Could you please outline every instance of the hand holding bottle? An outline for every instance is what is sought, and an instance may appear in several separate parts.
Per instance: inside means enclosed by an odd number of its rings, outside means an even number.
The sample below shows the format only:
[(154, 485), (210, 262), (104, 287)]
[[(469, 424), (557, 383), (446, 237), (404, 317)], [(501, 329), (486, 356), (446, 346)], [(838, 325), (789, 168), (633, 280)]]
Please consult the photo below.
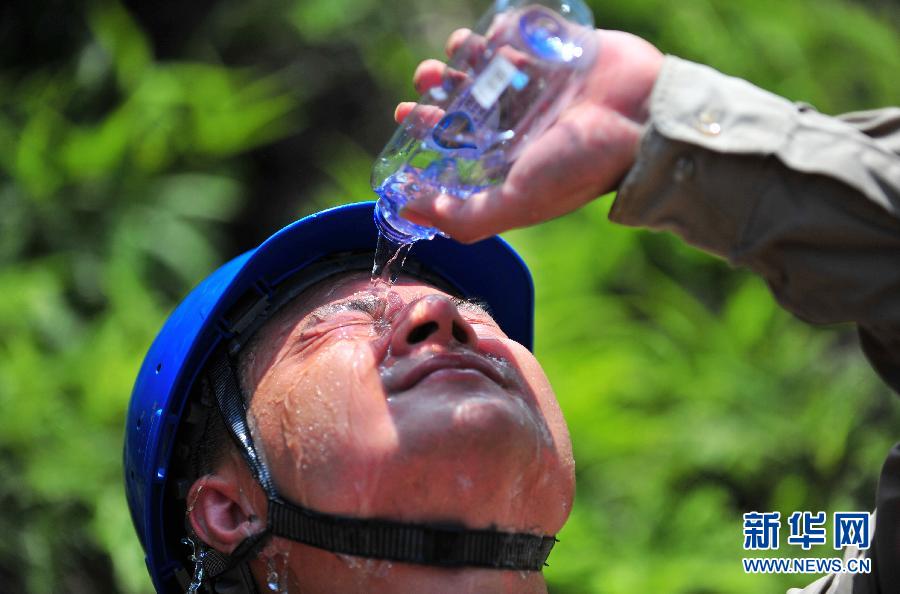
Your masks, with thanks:
[[(560, 216), (615, 188), (633, 164), (642, 132), (648, 117), (649, 97), (663, 61), (663, 55), (648, 42), (628, 33), (596, 29), (595, 33), (600, 50), (580, 90), (549, 128), (524, 146), (503, 182), (463, 199), (449, 194), (423, 195), (407, 203), (399, 215), (417, 224), (436, 227), (458, 241), (472, 242), (512, 228), (527, 226)], [(442, 83), (446, 66), (437, 60), (427, 60), (418, 67), (414, 76), (415, 88), (422, 93)], [(462, 46), (481, 42), (470, 30), (455, 31), (448, 40), (447, 53), (452, 57)], [(394, 114), (400, 123), (415, 108), (415, 103), (401, 103)]]

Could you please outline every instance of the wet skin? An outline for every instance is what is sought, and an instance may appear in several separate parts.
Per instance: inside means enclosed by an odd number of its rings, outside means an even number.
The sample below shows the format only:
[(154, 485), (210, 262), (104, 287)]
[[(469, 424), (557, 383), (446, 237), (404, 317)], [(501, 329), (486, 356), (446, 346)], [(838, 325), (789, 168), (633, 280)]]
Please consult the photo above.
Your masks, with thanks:
[[(491, 527), (511, 531), (556, 535), (569, 514), (574, 490), (574, 465), (568, 433), (553, 392), (539, 364), (528, 350), (506, 337), (486, 311), (412, 278), (403, 278), (390, 288), (370, 284), (369, 274), (355, 273), (321, 282), (283, 309), (261, 330), (244, 353), (241, 368), (245, 393), (252, 394), (250, 416), (280, 494), (289, 500), (327, 513), (415, 522), (456, 522), (474, 529)], [(278, 539), (269, 552), (290, 552), (285, 570), (293, 590), (307, 592), (463, 592), (545, 592), (542, 573), (469, 569), (451, 570), (350, 558)], [(264, 517), (265, 499), (234, 456), (219, 473), (240, 483), (237, 493), (252, 510), (242, 531), (251, 534)], [(265, 575), (265, 563), (257, 562), (254, 570), (260, 578)]]

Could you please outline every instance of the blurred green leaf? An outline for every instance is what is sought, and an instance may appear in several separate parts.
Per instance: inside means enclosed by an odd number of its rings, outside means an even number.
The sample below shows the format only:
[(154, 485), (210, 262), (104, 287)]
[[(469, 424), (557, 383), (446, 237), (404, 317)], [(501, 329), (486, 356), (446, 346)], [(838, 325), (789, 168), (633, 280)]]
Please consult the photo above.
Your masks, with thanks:
[(348, 28), (369, 17), (377, 5), (373, 0), (311, 0), (295, 3), (291, 15), (292, 21), (307, 40), (314, 42), (327, 42), (334, 39), (339, 39), (348, 37)]
[(89, 10), (88, 19), (96, 39), (112, 59), (120, 84), (126, 88), (134, 86), (140, 79), (144, 71), (152, 62), (151, 52), (142, 32), (125, 9), (119, 4), (111, 0), (96, 0)]

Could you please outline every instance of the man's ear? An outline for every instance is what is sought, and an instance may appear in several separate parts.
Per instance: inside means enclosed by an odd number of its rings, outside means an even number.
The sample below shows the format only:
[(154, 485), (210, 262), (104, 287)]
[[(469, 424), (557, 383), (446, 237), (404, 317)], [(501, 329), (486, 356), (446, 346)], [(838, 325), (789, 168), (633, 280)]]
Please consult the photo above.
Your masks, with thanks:
[(190, 503), (188, 512), (190, 521), (194, 531), (205, 543), (220, 552), (230, 554), (244, 539), (261, 530), (260, 522), (249, 501), (240, 488), (237, 481), (230, 478), (216, 475), (208, 475), (195, 481), (190, 490), (188, 497)]

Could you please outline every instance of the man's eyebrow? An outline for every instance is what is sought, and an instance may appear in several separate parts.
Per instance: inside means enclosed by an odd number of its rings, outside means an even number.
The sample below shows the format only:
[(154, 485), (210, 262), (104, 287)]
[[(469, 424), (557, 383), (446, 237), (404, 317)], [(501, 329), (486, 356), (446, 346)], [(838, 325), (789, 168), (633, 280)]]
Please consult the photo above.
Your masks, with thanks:
[(373, 316), (384, 300), (371, 298), (358, 297), (335, 303), (331, 303), (323, 305), (315, 309), (308, 314), (308, 321), (304, 326), (304, 330), (308, 329), (329, 316), (340, 311), (355, 310), (364, 312)]
[(469, 299), (458, 297), (454, 297), (450, 300), (459, 308), (464, 309), (493, 318), (493, 314), (487, 302), (483, 300), (475, 299)]
[[(308, 319), (303, 329), (307, 330), (325, 319), (329, 316), (342, 311), (354, 310), (363, 312), (374, 316), (379, 309), (383, 306), (386, 300), (383, 298), (357, 297), (334, 303), (325, 304), (315, 309), (308, 314)], [(489, 317), (493, 319), (493, 315), (486, 301), (476, 299), (468, 299), (460, 297), (450, 297), (451, 302), (458, 308)]]

